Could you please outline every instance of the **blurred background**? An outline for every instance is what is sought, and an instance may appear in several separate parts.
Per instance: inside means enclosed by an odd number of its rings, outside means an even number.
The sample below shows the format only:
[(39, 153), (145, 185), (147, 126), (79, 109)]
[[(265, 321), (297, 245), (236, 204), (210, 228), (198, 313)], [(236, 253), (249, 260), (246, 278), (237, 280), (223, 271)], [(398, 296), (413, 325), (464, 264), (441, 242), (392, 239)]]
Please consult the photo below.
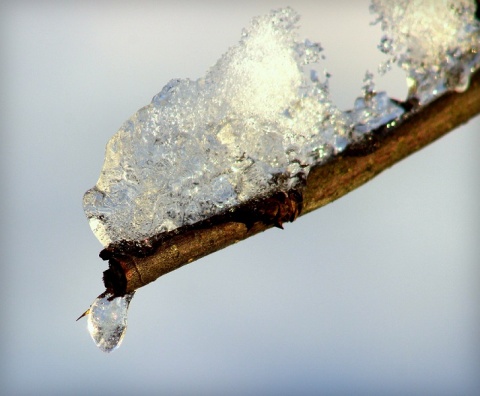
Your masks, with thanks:
[[(177, 395), (405, 395), (480, 395), (479, 291), (480, 237), (480, 117), (473, 120), (343, 198), (278, 230), (271, 230), (169, 274), (137, 292), (130, 308), (129, 327), (122, 347), (108, 355), (95, 348), (86, 329), (86, 320), (74, 321), (103, 289), (101, 276), (107, 265), (98, 258), (101, 246), (90, 230), (82, 209), (82, 194), (97, 181), (103, 161), (105, 144), (127, 118), (144, 105), (172, 78), (198, 78), (236, 41), (252, 17), (289, 4), (302, 15), (300, 35), (320, 42), (325, 49), (325, 67), (332, 75), (330, 84), (333, 98), (344, 109), (352, 107), (367, 69), (374, 71), (383, 57), (376, 48), (381, 36), (380, 27), (370, 26), (369, 1), (245, 1), (51, 2), (3, 1), (0, 6), (1, 240), (0, 394), (10, 395), (88, 394), (93, 395), (154, 394)], [(378, 88), (402, 99), (406, 92), (404, 74), (396, 69), (384, 78), (376, 78)]]

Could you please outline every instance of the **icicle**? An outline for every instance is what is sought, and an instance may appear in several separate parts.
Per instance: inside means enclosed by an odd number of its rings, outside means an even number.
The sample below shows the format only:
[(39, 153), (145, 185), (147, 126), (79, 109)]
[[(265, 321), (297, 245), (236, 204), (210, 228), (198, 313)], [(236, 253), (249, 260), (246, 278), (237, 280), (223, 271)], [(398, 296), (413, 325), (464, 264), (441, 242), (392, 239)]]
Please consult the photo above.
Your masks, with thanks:
[(89, 309), (86, 313), (88, 317), (88, 329), (93, 340), (100, 349), (105, 352), (110, 352), (120, 346), (126, 331), (127, 325), (127, 320), (128, 308), (135, 292), (129, 293), (122, 297), (114, 297), (110, 292), (104, 292), (94, 301)]

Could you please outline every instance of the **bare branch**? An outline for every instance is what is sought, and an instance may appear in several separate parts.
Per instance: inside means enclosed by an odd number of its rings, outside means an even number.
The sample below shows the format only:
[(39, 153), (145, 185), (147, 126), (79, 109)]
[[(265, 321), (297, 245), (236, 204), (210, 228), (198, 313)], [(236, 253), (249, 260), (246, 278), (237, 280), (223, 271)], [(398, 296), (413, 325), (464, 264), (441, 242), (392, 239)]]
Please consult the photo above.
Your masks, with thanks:
[(280, 226), (285, 221), (292, 221), (301, 209), (301, 214), (306, 214), (337, 199), (365, 183), (387, 168), (437, 139), (458, 126), (466, 122), (480, 112), (480, 72), (476, 72), (468, 89), (462, 93), (448, 93), (419, 110), (411, 109), (399, 125), (392, 128), (385, 127), (373, 134), (368, 141), (350, 148), (327, 164), (312, 169), (303, 190), (303, 209), (301, 199), (295, 199), (296, 195), (285, 195), (283, 200), (276, 197), (272, 197), (251, 203), (242, 208), (189, 227), (182, 228), (167, 235), (159, 236), (139, 247), (112, 246), (101, 252), (101, 257), (109, 260), (109, 269), (104, 274), (105, 286), (116, 295), (122, 295), (137, 289), (155, 280), (165, 274), (193, 261), (263, 231), (275, 225)]

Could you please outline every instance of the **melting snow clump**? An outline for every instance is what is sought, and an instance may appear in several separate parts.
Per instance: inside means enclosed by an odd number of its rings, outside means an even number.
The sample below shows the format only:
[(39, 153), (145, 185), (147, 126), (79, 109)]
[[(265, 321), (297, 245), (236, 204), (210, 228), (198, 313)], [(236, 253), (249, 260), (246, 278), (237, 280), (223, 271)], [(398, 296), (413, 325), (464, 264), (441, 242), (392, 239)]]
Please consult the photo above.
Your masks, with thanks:
[(379, 46), (381, 51), (391, 56), (389, 60), (381, 66), (381, 71), (386, 72), (395, 62), (406, 71), (410, 97), (418, 99), (421, 105), (427, 103), (446, 91), (450, 90), (463, 91), (468, 87), (470, 75), (480, 64), (480, 23), (474, 16), (476, 5), (474, 0), (372, 0), (370, 10), (378, 15), (378, 19), (385, 33)]
[(254, 19), (249, 28), (243, 31), (240, 43), (228, 50), (203, 78), (194, 81), (187, 79), (172, 80), (153, 99), (151, 103), (134, 114), (108, 143), (104, 165), (98, 183), (84, 195), (84, 207), (94, 233), (104, 245), (121, 240), (138, 240), (200, 221), (234, 206), (277, 190), (289, 190), (311, 166), (344, 149), (349, 139), (349, 118), (331, 102), (326, 87), (312, 66), (321, 60), (321, 46), (308, 40), (297, 40), (297, 13), (288, 7)]
[[(393, 125), (405, 110), (384, 92), (375, 92), (372, 74), (367, 72), (364, 80), (363, 95), (356, 100), (353, 109), (341, 112), (331, 100), (328, 91), (328, 73), (317, 70), (322, 58), (320, 44), (297, 38), (298, 15), (288, 7), (254, 19), (249, 28), (243, 31), (240, 43), (228, 50), (203, 78), (171, 80), (152, 101), (128, 119), (107, 144), (105, 161), (98, 183), (84, 194), (84, 208), (93, 232), (104, 246), (123, 240), (136, 241), (186, 225), (193, 224), (255, 198), (260, 198), (274, 192), (287, 191), (302, 183), (312, 166), (322, 164), (368, 133), (383, 125)], [(465, 90), (472, 72), (479, 67), (480, 27), (474, 17), (475, 5), (473, 1), (411, 0), (372, 0), (371, 10), (377, 14), (385, 32), (380, 49), (391, 56), (382, 70), (397, 62), (406, 71), (410, 98), (425, 104), (447, 90)], [(88, 311), (88, 329), (97, 346), (107, 353), (119, 346), (126, 332), (128, 308), (134, 292), (118, 298), (108, 290), (95, 300)]]
[[(229, 49), (205, 75), (197, 80), (177, 79), (170, 81), (152, 101), (128, 119), (108, 143), (104, 165), (97, 185), (84, 194), (84, 208), (92, 229), (99, 240), (105, 245), (123, 240), (140, 240), (187, 225), (193, 224), (255, 198), (260, 198), (275, 191), (288, 191), (303, 181), (312, 166), (323, 163), (366, 133), (401, 116), (404, 110), (384, 92), (375, 92), (371, 73), (366, 75), (363, 96), (356, 100), (353, 110), (341, 112), (330, 99), (328, 91), (328, 73), (318, 70), (322, 57), (320, 44), (297, 38), (299, 15), (288, 7), (253, 19), (250, 28), (244, 30), (239, 44)], [(392, 56), (386, 66), (396, 62), (407, 71), (411, 95), (424, 104), (446, 90), (466, 88), (470, 74), (479, 63), (479, 24), (474, 18), (474, 1), (400, 0), (373, 0), (371, 7), (378, 15), (386, 34), (382, 41), (381, 49)]]

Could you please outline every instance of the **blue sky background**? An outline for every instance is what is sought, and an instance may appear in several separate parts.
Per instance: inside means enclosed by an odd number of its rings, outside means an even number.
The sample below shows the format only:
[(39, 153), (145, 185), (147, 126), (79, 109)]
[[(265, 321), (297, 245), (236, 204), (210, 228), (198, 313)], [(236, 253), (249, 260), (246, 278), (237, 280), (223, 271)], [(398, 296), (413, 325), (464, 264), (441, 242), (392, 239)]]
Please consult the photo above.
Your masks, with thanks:
[[(479, 117), (389, 170), (351, 194), (279, 230), (271, 230), (176, 271), (137, 292), (130, 309), (129, 326), (122, 348), (108, 355), (97, 350), (86, 331), (86, 321), (74, 321), (103, 289), (101, 275), (107, 266), (97, 257), (101, 247), (89, 228), (81, 206), (83, 192), (95, 184), (103, 162), (105, 144), (127, 118), (146, 103), (172, 78), (200, 78), (228, 47), (235, 44), (251, 17), (288, 4), (283, 1), (193, 2), (3, 2), (0, 7), (1, 93), (1, 252), (0, 393), (20, 395), (85, 394), (247, 395), (374, 394), (472, 395), (480, 393), (479, 294), (480, 234)], [(376, 47), (381, 35), (378, 26), (369, 26), (368, 1), (293, 1), (288, 3), (302, 14), (301, 35), (320, 42), (325, 49), (325, 66), (331, 74), (332, 97), (343, 108), (349, 108), (360, 91), (365, 70), (375, 70), (382, 57)], [(405, 79), (398, 69), (378, 81), (378, 87), (401, 99), (405, 93)]]

